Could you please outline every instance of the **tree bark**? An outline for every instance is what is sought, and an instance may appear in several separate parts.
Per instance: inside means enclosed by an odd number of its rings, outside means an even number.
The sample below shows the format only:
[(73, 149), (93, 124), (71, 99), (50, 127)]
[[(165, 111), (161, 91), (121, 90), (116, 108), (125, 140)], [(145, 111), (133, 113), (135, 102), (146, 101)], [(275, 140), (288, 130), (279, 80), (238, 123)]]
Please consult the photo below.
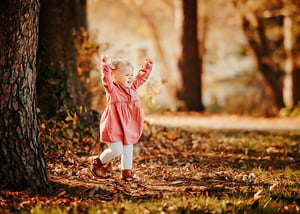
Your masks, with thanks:
[(87, 18), (86, 4), (86, 0), (73, 0), (70, 2), (72, 18), (73, 22), (73, 27), (77, 30), (78, 30), (83, 27), (86, 29), (87, 27)]
[(76, 51), (72, 35), (74, 29), (78, 30), (81, 27), (86, 27), (86, 18), (85, 16), (86, 0), (41, 0), (40, 29), (40, 38), (38, 50), (38, 57), (39, 64), (37, 84), (38, 98), (38, 104), (42, 112), (53, 117), (56, 113), (56, 110), (65, 105), (70, 105), (70, 106), (82, 104), (89, 105), (89, 104), (82, 100), (82, 94), (84, 90), (84, 85), (80, 82), (77, 71), (77, 66)]
[(197, 22), (198, 19), (197, 14), (197, 0), (183, 0), (183, 16), (182, 35), (181, 39), (182, 49), (181, 55), (179, 61), (179, 66), (181, 73), (183, 85), (182, 91), (179, 94), (179, 99), (182, 99), (185, 103), (186, 110), (204, 111), (204, 107), (202, 103), (202, 60), (199, 59), (203, 56), (199, 56), (199, 48)]
[(36, 91), (35, 87), (37, 71), (36, 68), (37, 45), (38, 38), (39, 4), (39, 0), (2, 0), (0, 8), (0, 57), (0, 100), (1, 104), (0, 117), (0, 188), (42, 190), (49, 184), (49, 178), (41, 144), (40, 145), (36, 109)]

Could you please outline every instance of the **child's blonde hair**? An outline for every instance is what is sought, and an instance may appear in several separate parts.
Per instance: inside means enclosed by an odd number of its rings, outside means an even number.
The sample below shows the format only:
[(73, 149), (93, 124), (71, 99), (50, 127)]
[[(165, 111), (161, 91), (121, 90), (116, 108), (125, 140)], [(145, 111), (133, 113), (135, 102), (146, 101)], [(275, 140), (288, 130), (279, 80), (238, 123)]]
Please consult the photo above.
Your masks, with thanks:
[(120, 68), (125, 67), (123, 66), (130, 67), (133, 71), (133, 67), (132, 64), (128, 61), (122, 58), (118, 57), (117, 58), (113, 58), (111, 64), (111, 66), (110, 66), (113, 71), (115, 70), (119, 70)]

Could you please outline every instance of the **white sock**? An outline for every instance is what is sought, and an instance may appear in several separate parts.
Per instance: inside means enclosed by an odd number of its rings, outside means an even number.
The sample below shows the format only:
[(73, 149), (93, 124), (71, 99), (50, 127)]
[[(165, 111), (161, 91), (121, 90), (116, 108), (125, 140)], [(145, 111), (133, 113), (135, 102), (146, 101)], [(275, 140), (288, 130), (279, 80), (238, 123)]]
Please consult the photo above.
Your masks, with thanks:
[(121, 168), (122, 170), (126, 169), (130, 169), (130, 170), (132, 169), (133, 159), (133, 145), (124, 145), (123, 148), (123, 152), (121, 158)]

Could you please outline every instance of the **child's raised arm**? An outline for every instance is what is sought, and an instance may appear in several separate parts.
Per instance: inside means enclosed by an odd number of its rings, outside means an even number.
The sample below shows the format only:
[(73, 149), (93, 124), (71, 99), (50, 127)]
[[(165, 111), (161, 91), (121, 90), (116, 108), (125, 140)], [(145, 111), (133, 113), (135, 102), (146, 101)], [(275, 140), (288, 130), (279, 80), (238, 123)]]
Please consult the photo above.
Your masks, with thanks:
[(101, 55), (101, 69), (102, 81), (104, 88), (108, 91), (106, 92), (111, 93), (113, 87), (113, 83), (111, 75), (111, 70), (110, 66), (107, 61), (107, 56), (105, 55)]
[(133, 83), (133, 87), (136, 89), (138, 89), (141, 85), (145, 84), (144, 83), (148, 78), (152, 70), (153, 65), (153, 61), (149, 58), (146, 58), (144, 63), (140, 70), (139, 71)]

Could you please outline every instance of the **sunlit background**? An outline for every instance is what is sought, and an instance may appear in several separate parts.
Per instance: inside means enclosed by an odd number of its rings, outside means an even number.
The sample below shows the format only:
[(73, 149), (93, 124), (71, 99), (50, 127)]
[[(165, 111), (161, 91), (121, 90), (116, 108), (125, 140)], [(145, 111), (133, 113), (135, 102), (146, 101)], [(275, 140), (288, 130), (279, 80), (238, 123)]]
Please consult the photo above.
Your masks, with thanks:
[[(144, 58), (149, 57), (154, 60), (154, 69), (150, 79), (140, 92), (141, 98), (147, 113), (168, 110), (174, 111), (181, 107), (182, 103), (177, 98), (177, 91), (181, 86), (181, 80), (178, 65), (178, 59), (180, 52), (180, 28), (182, 8), (179, 1), (168, 0), (160, 1), (132, 0), (109, 0), (103, 1), (87, 0), (88, 31), (92, 39), (101, 45), (99, 54), (106, 54), (110, 56), (121, 56), (131, 61), (137, 71), (139, 67), (143, 62)], [(203, 75), (202, 84), (203, 104), (208, 112), (244, 113), (254, 115), (277, 115), (277, 111), (272, 100), (271, 93), (258, 70), (257, 65), (242, 28), (239, 14), (231, 1), (216, 0), (212, 1), (199, 1), (198, 13), (199, 39), (204, 41)], [(92, 107), (98, 109), (104, 107), (100, 98), (94, 95)], [(96, 68), (91, 74), (94, 80), (100, 81), (99, 72)]]

